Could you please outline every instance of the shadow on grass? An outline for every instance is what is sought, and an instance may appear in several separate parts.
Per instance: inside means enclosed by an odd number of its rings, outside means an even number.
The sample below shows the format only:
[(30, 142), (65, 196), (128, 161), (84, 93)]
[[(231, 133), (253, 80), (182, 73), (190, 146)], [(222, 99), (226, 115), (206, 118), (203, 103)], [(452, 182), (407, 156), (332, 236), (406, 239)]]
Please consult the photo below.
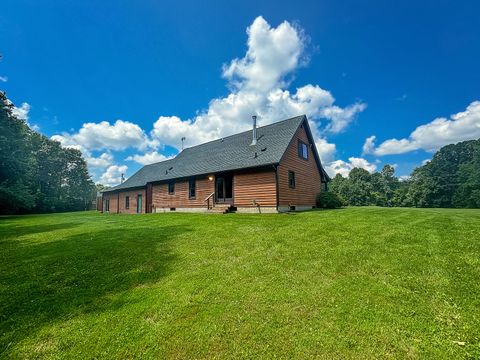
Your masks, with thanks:
[(190, 230), (183, 226), (171, 226), (157, 227), (154, 232), (149, 228), (133, 225), (129, 231), (121, 229), (94, 231), (62, 238), (51, 242), (33, 244), (27, 247), (20, 245), (12, 246), (15, 242), (9, 242), (8, 247), (0, 247), (0, 252), (3, 263), (0, 268), (0, 356), (8, 354), (9, 348), (43, 327), (61, 319), (71, 318), (83, 313), (111, 310), (120, 306), (110, 301), (111, 297), (138, 286), (143, 286), (157, 282), (168, 273), (170, 263), (176, 259), (169, 244), (174, 238)]
[(79, 226), (79, 222), (69, 222), (67, 223), (45, 224), (41, 225), (21, 226), (17, 226), (13, 223), (14, 224), (9, 224), (3, 223), (0, 227), (0, 241), (4, 240), (15, 239), (27, 235), (37, 234), (47, 232), (52, 232), (52, 231), (68, 229)]

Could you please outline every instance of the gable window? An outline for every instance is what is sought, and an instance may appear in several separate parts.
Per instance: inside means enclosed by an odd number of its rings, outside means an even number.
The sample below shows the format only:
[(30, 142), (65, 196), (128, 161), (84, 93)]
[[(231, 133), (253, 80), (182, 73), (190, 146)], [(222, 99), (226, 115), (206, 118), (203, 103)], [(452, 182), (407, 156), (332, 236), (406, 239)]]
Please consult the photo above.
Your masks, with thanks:
[(196, 180), (197, 179), (193, 178), (189, 180), (189, 197), (190, 199), (194, 199), (196, 196)]
[(299, 140), (298, 143), (298, 156), (303, 159), (308, 160), (308, 150), (307, 143), (306, 145), (303, 141)]
[(289, 188), (295, 188), (295, 173), (296, 172), (290, 171), (288, 173), (288, 182)]
[(168, 194), (171, 195), (175, 194), (175, 183), (174, 181), (170, 181), (168, 184)]
[(130, 201), (129, 196), (126, 196), (125, 199), (125, 209), (129, 209), (129, 205)]

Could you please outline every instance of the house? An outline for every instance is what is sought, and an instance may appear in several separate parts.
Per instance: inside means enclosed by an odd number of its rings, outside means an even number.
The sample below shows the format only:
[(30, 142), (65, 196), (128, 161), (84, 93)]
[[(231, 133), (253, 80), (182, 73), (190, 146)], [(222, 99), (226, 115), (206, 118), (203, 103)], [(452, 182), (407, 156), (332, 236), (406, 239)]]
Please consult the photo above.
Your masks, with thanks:
[(329, 178), (322, 166), (306, 116), (302, 115), (261, 127), (256, 128), (256, 117), (253, 117), (253, 126), (251, 130), (188, 148), (179, 153), (175, 158), (145, 166), (121, 184), (104, 191), (102, 206), (104, 212), (119, 213), (143, 213), (173, 211), (222, 211), (235, 210), (241, 212), (278, 212), (311, 209), (315, 206), (316, 195), (325, 189)]

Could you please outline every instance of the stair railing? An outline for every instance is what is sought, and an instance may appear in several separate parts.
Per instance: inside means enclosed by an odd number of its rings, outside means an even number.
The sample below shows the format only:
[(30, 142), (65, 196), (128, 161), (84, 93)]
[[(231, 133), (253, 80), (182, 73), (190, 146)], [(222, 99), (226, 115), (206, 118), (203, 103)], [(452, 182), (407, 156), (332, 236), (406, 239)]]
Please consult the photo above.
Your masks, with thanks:
[[(207, 210), (211, 210), (210, 209), (213, 208), (214, 204), (214, 198), (215, 192), (213, 192), (207, 197), (206, 197), (204, 201), (207, 202)], [(210, 199), (212, 199), (212, 207), (210, 208)]]

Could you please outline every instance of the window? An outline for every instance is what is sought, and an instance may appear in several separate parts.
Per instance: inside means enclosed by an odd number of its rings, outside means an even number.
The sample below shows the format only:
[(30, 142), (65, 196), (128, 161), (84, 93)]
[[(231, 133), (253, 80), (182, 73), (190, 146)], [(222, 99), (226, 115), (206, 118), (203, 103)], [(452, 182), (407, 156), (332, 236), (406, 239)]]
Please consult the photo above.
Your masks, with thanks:
[(125, 199), (125, 209), (129, 209), (129, 205), (130, 201), (129, 200), (129, 196), (126, 196)]
[(196, 180), (197, 179), (193, 178), (189, 180), (189, 197), (190, 199), (194, 199), (196, 196)]
[(168, 184), (168, 194), (171, 195), (175, 194), (175, 183), (174, 181), (170, 181)]
[(288, 174), (288, 184), (290, 188), (295, 188), (295, 173), (293, 171), (289, 171)]
[(307, 144), (299, 140), (298, 143), (298, 156), (303, 159), (308, 160), (308, 149)]
[(105, 202), (105, 211), (108, 212), (109, 212), (109, 199), (106, 199)]

